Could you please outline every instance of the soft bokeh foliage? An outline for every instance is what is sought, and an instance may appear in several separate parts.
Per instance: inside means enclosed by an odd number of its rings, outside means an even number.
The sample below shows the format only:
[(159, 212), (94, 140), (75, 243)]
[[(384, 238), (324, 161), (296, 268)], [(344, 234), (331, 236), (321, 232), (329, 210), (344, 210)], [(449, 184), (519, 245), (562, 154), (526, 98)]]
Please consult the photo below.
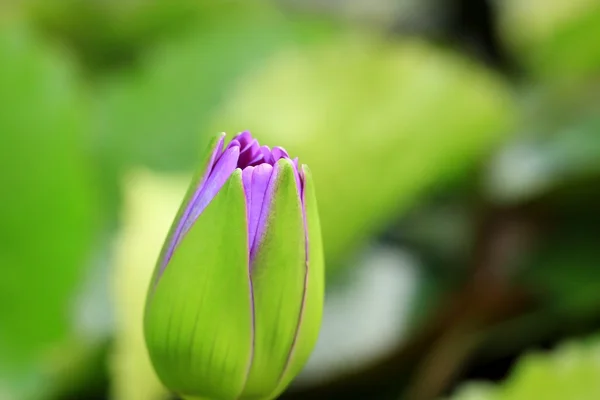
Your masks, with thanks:
[[(177, 209), (181, 200), (187, 189), (189, 177), (170, 174), (159, 175), (144, 169), (130, 171), (124, 178), (122, 184), (125, 195), (125, 217), (121, 231), (115, 242), (115, 257), (111, 282), (116, 321), (115, 329), (117, 333), (114, 344), (114, 352), (109, 364), (114, 377), (114, 383), (112, 387), (112, 397), (118, 399), (155, 399), (166, 398), (166, 393), (152, 369), (145, 345), (142, 322), (147, 290), (164, 238), (164, 232), (170, 228), (172, 210)], [(150, 213), (153, 217), (147, 218)]]
[(563, 344), (557, 349), (547, 354), (539, 353), (526, 355), (519, 361), (510, 377), (502, 386), (496, 387), (490, 384), (482, 383), (469, 383), (451, 398), (454, 400), (523, 400), (535, 398), (554, 399), (560, 399), (575, 398), (585, 400), (597, 399), (600, 394), (600, 384), (597, 378), (600, 373), (600, 346), (596, 337), (580, 343), (574, 342)]
[[(488, 152), (509, 131), (514, 115), (509, 93), (498, 78), (455, 55), (443, 52), (419, 42), (384, 42), (378, 37), (355, 34), (332, 38), (314, 47), (289, 49), (267, 65), (258, 74), (250, 76), (233, 96), (213, 126), (237, 131), (252, 125), (262, 142), (281, 143), (295, 154), (301, 154), (314, 171), (319, 188), (324, 240), (330, 273), (347, 257), (346, 251), (382, 229), (392, 218), (401, 213), (424, 191), (436, 184), (442, 184), (457, 176)], [(343, 208), (338, 205), (340, 197), (345, 199)], [(469, 118), (455, 118), (469, 113)]]
[[(50, 48), (24, 25), (15, 23), (0, 28), (0, 101), (2, 105), (0, 113), (0, 160), (2, 195), (0, 242), (0, 264), (4, 273), (0, 285), (0, 300), (3, 304), (0, 328), (0, 370), (17, 381), (31, 379), (27, 373), (29, 366), (44, 363), (51, 346), (64, 340), (69, 335), (73, 310), (72, 300), (82, 273), (82, 267), (90, 260), (97, 214), (95, 201), (93, 168), (86, 154), (81, 132), (89, 121), (81, 100), (80, 86), (69, 60), (54, 49)], [(34, 373), (43, 373), (37, 366)]]

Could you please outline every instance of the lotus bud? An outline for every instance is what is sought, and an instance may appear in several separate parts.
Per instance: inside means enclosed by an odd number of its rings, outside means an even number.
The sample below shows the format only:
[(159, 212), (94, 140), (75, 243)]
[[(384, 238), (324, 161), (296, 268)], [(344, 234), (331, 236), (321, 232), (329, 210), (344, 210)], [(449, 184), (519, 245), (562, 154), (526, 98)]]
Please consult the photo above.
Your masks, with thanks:
[(156, 266), (147, 296), (144, 320), (144, 333), (151, 361), (158, 376), (166, 387), (186, 399), (234, 400), (275, 398), (285, 389), (305, 364), (315, 344), (321, 323), (324, 292), (324, 270), (320, 228), (312, 177), (308, 167), (289, 157), (284, 148), (261, 146), (247, 131), (236, 136), (224, 149), (224, 133), (213, 139), (201, 168), (194, 179), (169, 233)]

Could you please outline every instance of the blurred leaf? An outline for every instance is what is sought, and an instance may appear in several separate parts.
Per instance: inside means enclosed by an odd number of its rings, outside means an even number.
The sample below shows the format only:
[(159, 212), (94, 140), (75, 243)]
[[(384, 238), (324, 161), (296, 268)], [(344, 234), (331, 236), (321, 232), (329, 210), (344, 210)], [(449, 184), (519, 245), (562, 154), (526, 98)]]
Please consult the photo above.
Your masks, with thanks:
[[(597, 248), (596, 239), (597, 230), (587, 230), (584, 224), (580, 223), (570, 228), (561, 229), (560, 236), (551, 241), (542, 250), (539, 257), (534, 262), (534, 267), (528, 270), (523, 277), (527, 283), (544, 297), (545, 307), (560, 312), (566, 317), (580, 317), (588, 315), (597, 315), (600, 304), (600, 255)], [(598, 218), (591, 220), (590, 224), (598, 223)]]
[(595, 7), (591, 7), (580, 15), (578, 19), (567, 24), (548, 38), (547, 42), (541, 44), (537, 52), (532, 55), (532, 62), (541, 75), (548, 79), (569, 79), (594, 78), (600, 70), (600, 47), (597, 40), (600, 35), (600, 4), (596, 4)]
[(208, 132), (207, 120), (239, 76), (254, 68), (265, 57), (298, 35), (308, 35), (312, 32), (320, 31), (320, 27), (309, 22), (295, 25), (267, 6), (237, 2), (233, 4), (206, 7), (194, 28), (174, 39), (165, 41), (145, 57), (140, 68), (113, 76), (105, 82), (106, 86), (101, 88), (98, 107), (99, 141), (107, 146), (106, 152), (116, 159), (133, 164), (141, 164), (160, 169), (176, 169), (189, 168), (195, 163), (202, 136)]
[[(423, 266), (409, 251), (397, 249), (390, 246), (373, 245), (368, 247), (353, 259), (353, 265), (345, 271), (344, 279), (337, 279), (332, 285), (328, 285), (321, 329), (317, 344), (307, 364), (300, 375), (292, 385), (298, 387), (316, 385), (346, 374), (350, 374), (380, 360), (407, 338), (409, 334), (421, 320), (414, 317), (416, 313), (422, 318), (430, 315), (431, 307), (416, 299), (420, 292), (429, 289), (422, 286), (430, 284), (429, 277), (422, 275)], [(437, 299), (432, 296), (428, 299), (432, 305)], [(437, 290), (427, 290), (437, 296)]]
[(504, 136), (510, 127), (513, 115), (511, 99), (502, 82), (486, 71), (456, 56), (417, 42), (388, 43), (372, 37), (348, 35), (307, 50), (298, 48), (285, 51), (258, 73), (248, 76), (212, 126), (214, 130), (238, 131), (248, 129), (265, 143), (284, 146), (310, 166), (314, 173), (322, 218), (323, 238), (330, 272), (352, 248), (371, 235), (380, 231), (389, 221), (412, 205), (425, 190), (446, 180), (455, 178), (484, 157)]
[(551, 85), (577, 83), (582, 84), (588, 79), (594, 79), (600, 69), (600, 47), (597, 43), (600, 35), (600, 3), (596, 0), (575, 0), (571, 1), (555, 0), (511, 0), (501, 3), (503, 32), (505, 39), (525, 61), (533, 73)]
[(522, 50), (548, 38), (562, 25), (576, 19), (584, 12), (595, 4), (598, 0), (574, 0), (567, 2), (560, 0), (505, 0), (498, 4), (500, 22), (505, 38), (512, 45)]
[(154, 400), (166, 398), (167, 392), (154, 373), (145, 345), (142, 322), (146, 295), (151, 276), (163, 242), (189, 184), (190, 177), (161, 175), (157, 175), (145, 170), (135, 170), (127, 173), (122, 183), (125, 193), (124, 215), (123, 227), (117, 238), (115, 249), (115, 266), (112, 272), (112, 283), (117, 325), (110, 366), (112, 378), (111, 399), (118, 400)]
[(497, 202), (522, 202), (548, 193), (562, 187), (600, 175), (600, 118), (593, 112), (589, 115), (581, 114), (563, 126), (548, 128), (549, 132), (522, 138), (512, 142), (502, 150), (490, 165), (489, 175), (486, 184), (490, 198)]
[(600, 373), (600, 341), (597, 337), (589, 340), (564, 344), (552, 352), (532, 354), (526, 356), (520, 360), (508, 380), (500, 386), (481, 383), (471, 383), (466, 385), (453, 396), (452, 400), (529, 400), (534, 399), (557, 400), (571, 399), (584, 400), (592, 400), (600, 398), (600, 381), (598, 377)]
[[(497, 358), (505, 357), (526, 347), (574, 335), (586, 334), (597, 328), (600, 306), (600, 253), (597, 246), (598, 226), (600, 226), (600, 214), (580, 203), (570, 210), (563, 203), (560, 210), (554, 210), (551, 221), (547, 219), (546, 224), (534, 250), (519, 270), (515, 285), (529, 293), (532, 307), (517, 317), (506, 320), (486, 330), (483, 346), (488, 357)], [(587, 199), (593, 205), (597, 200)]]
[(67, 44), (93, 73), (107, 69), (124, 66), (136, 61), (144, 51), (162, 38), (169, 37), (180, 33), (196, 23), (201, 23), (198, 19), (204, 10), (212, 8), (209, 3), (192, 0), (132, 0), (124, 2), (117, 0), (65, 0), (58, 2), (49, 2), (42, 0), (35, 0), (25, 3), (29, 18), (43, 31)]
[(63, 339), (70, 329), (72, 299), (88, 260), (95, 219), (90, 169), (82, 149), (82, 132), (87, 121), (73, 69), (61, 56), (45, 46), (24, 27), (16, 24), (0, 26), (0, 180), (2, 191), (2, 207), (0, 211), (0, 266), (3, 278), (0, 282), (0, 302), (3, 306), (0, 318), (0, 381), (3, 375), (27, 381), (33, 368), (37, 368), (51, 347)]

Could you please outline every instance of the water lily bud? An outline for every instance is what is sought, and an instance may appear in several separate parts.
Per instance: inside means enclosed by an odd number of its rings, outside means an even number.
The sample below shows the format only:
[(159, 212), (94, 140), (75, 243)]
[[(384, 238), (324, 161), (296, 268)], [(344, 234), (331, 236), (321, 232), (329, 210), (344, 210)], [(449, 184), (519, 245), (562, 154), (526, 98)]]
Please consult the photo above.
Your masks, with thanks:
[(165, 386), (186, 399), (271, 399), (279, 395), (303, 367), (315, 344), (321, 322), (324, 291), (324, 271), (320, 228), (312, 177), (306, 165), (298, 166), (297, 159), (291, 160), (284, 148), (261, 146), (247, 131), (235, 137), (224, 150), (224, 134), (214, 139), (202, 168), (194, 180), (169, 233), (152, 278), (146, 303), (144, 326), (146, 342), (154, 368)]

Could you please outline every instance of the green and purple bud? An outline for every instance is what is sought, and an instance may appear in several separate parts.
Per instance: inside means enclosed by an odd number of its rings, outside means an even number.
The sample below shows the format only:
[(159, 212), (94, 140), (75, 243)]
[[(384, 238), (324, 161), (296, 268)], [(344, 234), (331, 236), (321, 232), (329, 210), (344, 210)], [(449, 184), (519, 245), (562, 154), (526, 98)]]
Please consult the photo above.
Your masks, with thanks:
[(152, 279), (146, 303), (144, 331), (150, 357), (158, 376), (169, 389), (187, 399), (233, 400), (274, 398), (282, 392), (305, 364), (316, 342), (321, 322), (324, 292), (324, 270), (320, 228), (312, 177), (306, 165), (299, 166), (297, 158), (292, 160), (283, 148), (262, 146), (247, 132), (237, 135), (225, 148), (224, 133), (212, 140), (207, 157), (189, 190), (165, 242)]

